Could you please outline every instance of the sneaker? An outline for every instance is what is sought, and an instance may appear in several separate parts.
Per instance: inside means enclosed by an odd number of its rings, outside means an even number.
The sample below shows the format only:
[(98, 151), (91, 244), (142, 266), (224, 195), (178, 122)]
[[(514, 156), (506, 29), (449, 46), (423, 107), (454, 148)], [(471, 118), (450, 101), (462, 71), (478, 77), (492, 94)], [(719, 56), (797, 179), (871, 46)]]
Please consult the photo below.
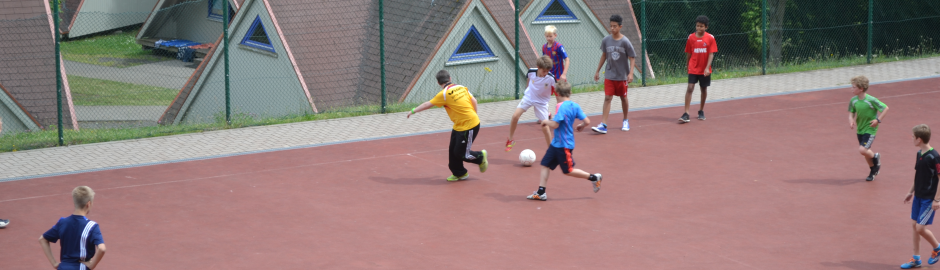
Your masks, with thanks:
[(607, 125), (602, 123), (595, 127), (590, 128), (593, 130), (593, 131), (602, 134), (606, 134), (607, 132)]
[(622, 132), (623, 131), (629, 131), (630, 129), (629, 123), (628, 119), (627, 119), (623, 120)]
[(515, 142), (516, 141), (507, 139), (506, 145), (506, 149), (504, 150), (507, 152), (511, 151), (514, 145), (515, 145)]
[(698, 115), (697, 119), (700, 120), (706, 120), (705, 115), (704, 117), (704, 112), (700, 110), (699, 112), (698, 110)]
[(869, 175), (866, 179), (866, 181), (873, 181), (874, 179), (875, 174), (874, 171), (875, 171), (874, 167), (872, 167)]
[(445, 180), (453, 182), (454, 181), (464, 180), (468, 178), (469, 177), (469, 173), (467, 173), (462, 176), (458, 177), (453, 175), (450, 176)]
[(8, 219), (0, 219), (0, 228), (4, 228), (11, 222)]
[(940, 261), (940, 247), (937, 248), (932, 250), (932, 253), (929, 259), (928, 260), (928, 264), (932, 265)]
[(679, 119), (680, 122), (686, 123), (690, 122), (690, 117), (688, 113), (684, 113)]
[(595, 181), (591, 181), (593, 188), (594, 192), (596, 193), (600, 190), (602, 178), (602, 175), (598, 173), (594, 174), (592, 174), (596, 176), (597, 180)]
[(880, 166), (881, 168), (880, 159), (880, 153), (875, 153), (874, 157), (873, 158), (873, 163), (875, 164), (873, 173), (874, 175), (878, 175), (880, 172)]
[(482, 173), (486, 172), (488, 168), (488, 164), (487, 151), (485, 150), (481, 150), (482, 154), (482, 158), (483, 160), (481, 164), (479, 166), (481, 174)]
[(921, 266), (921, 262), (919, 259), (913, 258), (908, 262), (906, 263), (901, 265), (900, 268), (903, 269), (920, 268)]
[(527, 199), (532, 200), (539, 200), (546, 201), (547, 199), (547, 193), (544, 193), (541, 195), (538, 194), (538, 191), (535, 191), (534, 193), (528, 196), (527, 195)]

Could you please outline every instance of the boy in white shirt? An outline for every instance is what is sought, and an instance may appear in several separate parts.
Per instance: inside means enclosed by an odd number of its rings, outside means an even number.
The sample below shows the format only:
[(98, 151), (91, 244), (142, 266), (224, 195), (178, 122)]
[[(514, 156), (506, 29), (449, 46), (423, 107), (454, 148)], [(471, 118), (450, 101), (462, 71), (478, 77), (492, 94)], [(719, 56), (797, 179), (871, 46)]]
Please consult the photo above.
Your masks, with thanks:
[[(553, 66), (553, 61), (549, 56), (543, 55), (537, 59), (537, 69), (532, 68), (528, 71), (527, 76), (528, 84), (523, 98), (517, 107), (512, 117), (510, 127), (510, 133), (506, 143), (506, 152), (510, 151), (515, 144), (513, 136), (519, 119), (523, 113), (527, 111), (530, 107), (534, 108), (535, 114), (539, 121), (550, 120), (551, 116), (548, 108), (548, 103), (554, 93), (555, 81), (555, 77), (550, 71)], [(551, 145), (552, 137), (551, 130), (545, 126), (541, 126), (547, 145)]]

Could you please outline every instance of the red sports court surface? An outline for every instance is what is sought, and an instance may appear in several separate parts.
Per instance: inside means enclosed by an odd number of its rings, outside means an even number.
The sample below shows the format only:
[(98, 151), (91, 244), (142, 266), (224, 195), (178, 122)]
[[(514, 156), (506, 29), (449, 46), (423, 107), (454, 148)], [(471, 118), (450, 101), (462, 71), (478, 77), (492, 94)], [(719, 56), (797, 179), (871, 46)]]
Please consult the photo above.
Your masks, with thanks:
[[(578, 133), (574, 157), (578, 168), (605, 175), (601, 192), (593, 193), (588, 181), (566, 177), (556, 170), (550, 177), (547, 202), (524, 200), (538, 186), (539, 168), (518, 166), (517, 154), (528, 147), (541, 156), (546, 147), (535, 124), (520, 125), (516, 150), (503, 152), (508, 125), (483, 129), (473, 148), (489, 150), (491, 167), (484, 175), (471, 166), (471, 179), (455, 183), (445, 182), (448, 132), (424, 135), (0, 183), (0, 216), (14, 222), (0, 233), (0, 261), (4, 269), (42, 269), (49, 268), (36, 239), (60, 217), (71, 214), (70, 190), (77, 185), (89, 185), (98, 192), (90, 218), (100, 223), (108, 249), (100, 269), (505, 269), (531, 267), (549, 269), (895, 269), (911, 256), (910, 206), (901, 203), (912, 182), (915, 149), (910, 138), (911, 127), (924, 122), (940, 130), (937, 114), (940, 97), (940, 78), (871, 86), (871, 93), (889, 105), (890, 111), (872, 147), (883, 155), (883, 170), (874, 182), (863, 181), (868, 169), (857, 149), (855, 131), (849, 128), (846, 111), (851, 94), (849, 88), (711, 103), (707, 106), (708, 120), (676, 125), (681, 107), (631, 112), (633, 131), (621, 132), (617, 123), (609, 135)], [(930, 256), (924, 241), (922, 255)]]

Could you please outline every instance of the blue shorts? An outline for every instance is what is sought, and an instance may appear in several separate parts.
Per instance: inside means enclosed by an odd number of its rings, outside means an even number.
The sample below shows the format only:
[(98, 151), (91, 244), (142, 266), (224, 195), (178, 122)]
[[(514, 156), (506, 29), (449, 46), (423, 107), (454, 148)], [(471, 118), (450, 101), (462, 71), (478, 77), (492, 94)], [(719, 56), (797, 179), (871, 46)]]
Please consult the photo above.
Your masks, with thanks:
[(573, 149), (562, 148), (558, 148), (550, 145), (540, 164), (553, 170), (557, 167), (560, 166), (563, 173), (567, 174), (571, 172), (574, 167), (575, 163), (572, 157)]
[(915, 221), (921, 225), (931, 225), (934, 217), (935, 212), (932, 208), (933, 198), (924, 199), (914, 196), (912, 203), (912, 208), (911, 219)]

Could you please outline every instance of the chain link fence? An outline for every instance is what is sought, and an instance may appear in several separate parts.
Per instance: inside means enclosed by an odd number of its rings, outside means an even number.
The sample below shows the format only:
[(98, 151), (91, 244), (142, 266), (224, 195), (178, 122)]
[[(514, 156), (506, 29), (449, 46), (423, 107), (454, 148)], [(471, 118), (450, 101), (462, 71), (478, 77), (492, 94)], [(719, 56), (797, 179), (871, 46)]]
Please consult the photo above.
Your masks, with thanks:
[[(433, 97), (440, 89), (433, 75), (447, 69), (455, 83), (465, 85), (482, 102), (521, 98), (526, 87), (525, 70), (534, 66), (545, 42), (544, 28), (550, 24), (558, 29), (557, 41), (565, 46), (571, 63), (565, 76), (577, 92), (600, 90), (593, 78), (600, 58), (600, 39), (606, 36), (610, 14), (625, 15), (623, 32), (638, 50), (637, 62), (653, 72), (639, 72), (633, 86), (685, 82), (687, 71), (684, 47), (698, 14), (710, 17), (708, 32), (715, 36), (719, 49), (713, 63), (715, 79), (818, 69), (940, 55), (940, 3), (933, 1), (844, 0), (836, 1), (792, 0), (652, 0), (616, 1), (570, 0), (455, 0), (354, 0), (343, 2), (291, 3), (287, 1), (236, 0), (137, 0), (123, 2), (121, 11), (107, 1), (50, 1), (50, 7), (59, 7), (58, 30), (45, 9), (0, 17), (0, 117), (4, 118), (0, 152), (73, 144), (129, 139), (248, 126), (405, 111)], [(56, 57), (62, 60), (61, 92), (56, 92)], [(57, 53), (53, 33), (61, 34), (61, 50)], [(228, 28), (227, 43), (222, 33)]]

